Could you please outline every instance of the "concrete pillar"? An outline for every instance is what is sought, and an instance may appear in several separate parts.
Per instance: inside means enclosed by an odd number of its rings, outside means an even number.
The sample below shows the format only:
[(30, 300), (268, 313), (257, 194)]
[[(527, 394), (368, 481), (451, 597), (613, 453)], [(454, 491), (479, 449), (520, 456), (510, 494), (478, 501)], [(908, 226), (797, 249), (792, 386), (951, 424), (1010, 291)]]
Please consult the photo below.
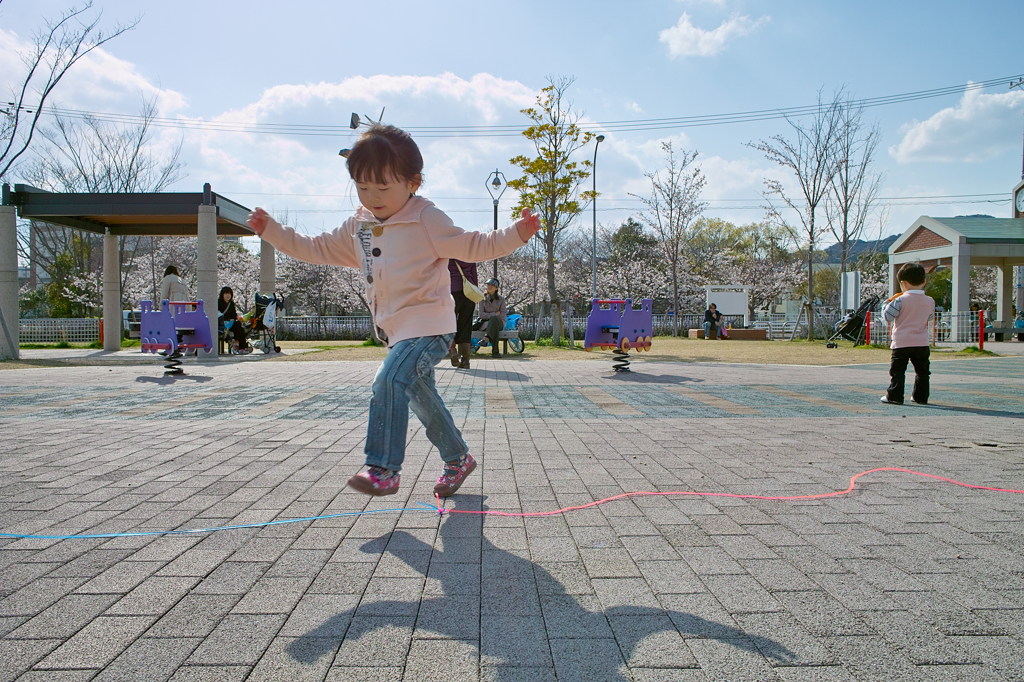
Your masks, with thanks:
[(1016, 276), (1015, 280), (1016, 292), (1016, 309), (1018, 315), (1024, 314), (1024, 266), (1016, 266), (1015, 271)]
[(217, 317), (218, 278), (217, 235), (216, 229), (217, 207), (212, 205), (199, 205), (198, 210), (197, 250), (196, 267), (197, 299), (203, 301), (205, 311), (210, 322), (213, 347), (208, 356), (213, 357), (218, 354), (217, 336), (218, 332)]
[(996, 326), (1013, 327), (1013, 267), (1005, 264), (997, 267), (997, 303), (996, 320), (993, 324)]
[(897, 273), (899, 268), (902, 264), (893, 263), (890, 259), (889, 264), (889, 297), (901, 292), (901, 289), (897, 280)]
[(276, 263), (275, 259), (276, 251), (273, 245), (265, 241), (261, 241), (260, 266), (260, 276), (259, 293), (266, 295), (273, 295), (276, 288)]
[[(15, 206), (0, 206), (0, 311), (6, 324), (7, 334), (3, 330), (3, 325), (0, 325), (0, 358), (19, 358), (19, 314), (17, 259), (17, 223)], [(9, 344), (7, 337), (8, 333), (11, 337)]]
[(104, 351), (113, 352), (121, 349), (121, 317), (120, 274), (118, 240), (117, 235), (103, 234), (103, 269), (102, 273), (103, 291), (102, 295), (104, 332), (103, 345)]
[[(967, 244), (954, 245), (951, 270), (952, 280), (952, 292), (951, 301), (952, 313), (967, 314), (970, 310), (970, 248)], [(951, 331), (951, 340), (955, 342), (962, 342), (970, 339), (969, 332), (970, 325), (965, 322), (960, 323), (959, 318), (954, 318)], [(966, 338), (960, 339), (965, 334), (969, 334)]]

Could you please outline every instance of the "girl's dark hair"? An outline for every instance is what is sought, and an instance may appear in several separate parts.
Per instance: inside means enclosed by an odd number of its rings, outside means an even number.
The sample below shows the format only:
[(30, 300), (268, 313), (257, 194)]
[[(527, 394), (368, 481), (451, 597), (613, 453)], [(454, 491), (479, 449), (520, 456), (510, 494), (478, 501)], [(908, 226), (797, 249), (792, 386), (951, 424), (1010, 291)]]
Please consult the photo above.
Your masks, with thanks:
[(376, 182), (384, 185), (389, 174), (394, 181), (413, 181), (422, 179), (423, 160), (417, 145), (408, 133), (392, 125), (375, 124), (368, 129), (353, 146), (347, 158), (347, 167), (353, 180), (357, 182)]
[(918, 286), (925, 283), (926, 279), (926, 272), (923, 266), (919, 263), (906, 263), (900, 269), (897, 276), (898, 281), (904, 281), (911, 285)]
[(219, 297), (222, 298), (225, 293), (227, 293), (232, 294), (232, 298), (233, 296), (233, 291), (230, 286), (225, 286), (221, 289)]
[(179, 274), (177, 268), (173, 265), (168, 265), (165, 270), (164, 275), (165, 277), (169, 275), (174, 275), (178, 276)]

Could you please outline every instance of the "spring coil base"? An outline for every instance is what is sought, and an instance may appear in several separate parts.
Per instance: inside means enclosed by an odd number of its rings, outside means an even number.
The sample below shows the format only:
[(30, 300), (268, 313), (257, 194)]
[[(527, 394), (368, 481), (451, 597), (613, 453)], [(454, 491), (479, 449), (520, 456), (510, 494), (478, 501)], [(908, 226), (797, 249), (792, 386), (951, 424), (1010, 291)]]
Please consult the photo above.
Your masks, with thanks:
[(629, 353), (619, 348), (614, 348), (612, 352), (614, 356), (612, 362), (614, 372), (630, 372), (630, 366)]
[(164, 366), (165, 370), (164, 375), (183, 375), (184, 371), (181, 367), (181, 359), (183, 355), (179, 349), (166, 357), (166, 363)]

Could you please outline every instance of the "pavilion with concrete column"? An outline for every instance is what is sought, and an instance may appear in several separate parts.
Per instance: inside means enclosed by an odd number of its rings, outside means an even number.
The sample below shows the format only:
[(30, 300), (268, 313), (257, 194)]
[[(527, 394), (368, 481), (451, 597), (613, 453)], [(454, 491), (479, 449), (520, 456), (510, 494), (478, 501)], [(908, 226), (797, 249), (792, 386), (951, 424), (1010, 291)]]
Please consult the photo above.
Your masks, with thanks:
[[(18, 183), (13, 191), (5, 183), (0, 206), (0, 307), (12, 338), (9, 343), (5, 334), (0, 334), (0, 357), (18, 357), (18, 341), (17, 216), (103, 235), (103, 346), (105, 351), (115, 351), (121, 348), (122, 322), (118, 236), (197, 237), (196, 279), (198, 300), (203, 300), (210, 321), (212, 338), (217, 339), (217, 298), (219, 293), (217, 249), (217, 238), (225, 236), (252, 236), (245, 224), (249, 209), (213, 192), (208, 182), (201, 193), (52, 193)], [(276, 284), (275, 251), (272, 245), (262, 241), (259, 292), (272, 295)], [(219, 353), (215, 343), (210, 356)]]
[[(894, 294), (900, 291), (896, 275), (900, 266), (908, 262), (921, 262), (929, 272), (940, 265), (950, 268), (952, 276), (952, 290), (951, 313), (964, 313), (970, 311), (970, 266), (997, 266), (997, 307), (995, 319), (991, 320), (994, 332), (998, 334), (1011, 334), (1013, 326), (1014, 281), (1013, 267), (1024, 265), (1024, 216), (1015, 208), (1013, 218), (996, 218), (988, 216), (964, 216), (949, 218), (920, 217), (889, 247), (889, 273), (890, 293)], [(1015, 204), (1019, 193), (1024, 193), (1024, 180), (1013, 189)]]

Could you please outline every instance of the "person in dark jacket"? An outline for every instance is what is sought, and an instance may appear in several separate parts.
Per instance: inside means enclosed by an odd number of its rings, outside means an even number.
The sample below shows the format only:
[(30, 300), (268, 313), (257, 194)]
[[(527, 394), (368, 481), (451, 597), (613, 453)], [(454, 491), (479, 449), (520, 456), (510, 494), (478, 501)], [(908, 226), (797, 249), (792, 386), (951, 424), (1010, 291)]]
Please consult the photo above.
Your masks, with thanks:
[(476, 304), (464, 295), (464, 280), (478, 286), (477, 264), (461, 261), (454, 259), (449, 259), (448, 267), (451, 279), (451, 291), (455, 304), (455, 309), (457, 320), (457, 327), (450, 351), (451, 364), (455, 367), (469, 369), (470, 365), (472, 324)]
[[(218, 300), (218, 329), (226, 329), (226, 338), (234, 337), (239, 353), (247, 353), (252, 351), (248, 346), (246, 334), (242, 317), (237, 311), (233, 299), (233, 290), (226, 285), (221, 290)], [(225, 322), (232, 322), (230, 329), (226, 326)]]
[(505, 328), (507, 312), (505, 299), (499, 293), (500, 282), (496, 279), (492, 278), (485, 282), (486, 292), (485, 298), (479, 304), (479, 319), (475, 328), (483, 328), (492, 348), (491, 357), (501, 357), (498, 348), (499, 333)]
[(717, 331), (720, 317), (717, 311), (716, 304), (711, 302), (704, 314), (703, 326), (705, 334), (704, 339), (711, 339), (711, 334), (713, 330)]

